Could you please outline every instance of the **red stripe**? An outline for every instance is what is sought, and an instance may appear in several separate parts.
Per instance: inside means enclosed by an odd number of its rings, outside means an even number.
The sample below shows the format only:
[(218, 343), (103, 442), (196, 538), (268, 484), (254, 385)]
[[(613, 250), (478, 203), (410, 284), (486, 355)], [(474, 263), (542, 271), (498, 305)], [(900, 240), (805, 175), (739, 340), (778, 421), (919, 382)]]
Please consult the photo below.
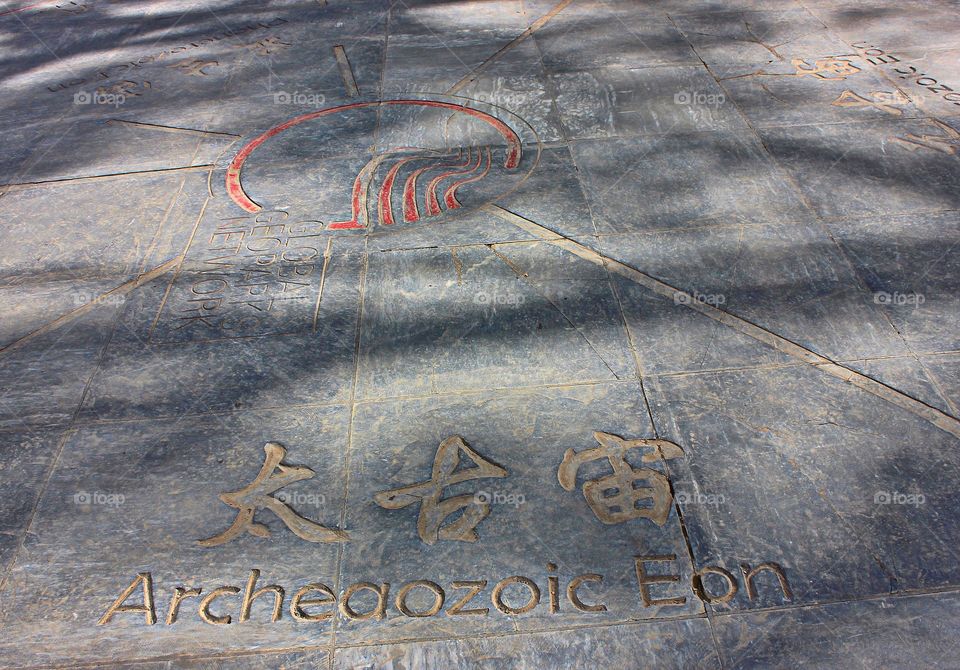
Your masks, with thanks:
[(445, 203), (449, 209), (455, 209), (462, 206), (456, 198), (456, 191), (460, 186), (477, 181), (485, 177), (488, 173), (491, 167), (491, 155), (489, 147), (486, 150), (486, 166), (483, 172), (477, 175), (456, 182), (449, 187), (445, 193)]
[(425, 172), (432, 169), (440, 169), (456, 167), (458, 164), (448, 163), (441, 165), (428, 165), (414, 171), (407, 179), (404, 186), (403, 203), (403, 208), (404, 220), (407, 222), (415, 222), (419, 220), (420, 216), (418, 206), (416, 200), (416, 183), (419, 176)]
[[(473, 167), (466, 170), (456, 169), (442, 174), (434, 178), (429, 184), (426, 191), (427, 216), (433, 216), (441, 213), (441, 208), (437, 198), (436, 189), (440, 182), (444, 179), (451, 176), (463, 174), (472, 171)], [(461, 168), (469, 166), (472, 161), (472, 148), (468, 147), (467, 157), (465, 162), (454, 167)]]
[(360, 205), (360, 196), (362, 189), (362, 178), (364, 170), (361, 170), (354, 182), (352, 193), (352, 218), (348, 221), (339, 221), (330, 223), (328, 229), (359, 229), (365, 227), (358, 222), (358, 213)]
[(26, 6), (1, 12), (0, 11), (0, 16), (16, 13), (44, 5), (54, 1), (55, 0), (47, 0), (47, 2), (41, 2)]
[(416, 157), (410, 157), (399, 161), (392, 167), (385, 178), (380, 190), (378, 201), (379, 203), (378, 208), (379, 220), (382, 225), (391, 225), (395, 222), (393, 217), (391, 197), (392, 197), (392, 188), (397, 174), (401, 167), (407, 163), (416, 159)]

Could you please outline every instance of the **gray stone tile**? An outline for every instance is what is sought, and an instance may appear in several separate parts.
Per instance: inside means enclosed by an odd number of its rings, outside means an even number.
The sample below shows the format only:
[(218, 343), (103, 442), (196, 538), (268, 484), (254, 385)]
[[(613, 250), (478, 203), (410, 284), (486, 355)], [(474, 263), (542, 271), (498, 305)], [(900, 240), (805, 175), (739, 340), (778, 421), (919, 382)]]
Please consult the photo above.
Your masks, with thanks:
[(35, 150), (14, 175), (17, 183), (23, 183), (117, 174), (149, 170), (166, 170), (214, 163), (219, 155), (232, 142), (232, 138), (209, 136), (198, 136), (192, 133), (171, 133), (148, 127), (100, 121), (79, 121), (68, 125), (61, 131), (47, 131), (37, 137)]
[[(80, 429), (68, 441), (40, 505), (31, 532), (5, 587), (4, 638), (0, 651), (5, 666), (146, 659), (162, 656), (213, 654), (236, 648), (239, 634), (251, 648), (269, 649), (322, 644), (329, 639), (330, 623), (299, 623), (287, 614), (293, 591), (310, 580), (332, 580), (336, 572), (338, 544), (304, 542), (269, 511), (260, 509), (254, 518), (269, 529), (269, 540), (246, 533), (221, 546), (202, 547), (196, 541), (225, 531), (237, 512), (216, 499), (221, 492), (234, 491), (252, 481), (264, 462), (264, 444), (273, 440), (288, 448), (284, 463), (311, 467), (316, 477), (289, 485), (282, 493), (292, 497), (291, 508), (324, 526), (337, 528), (342, 500), (349, 409), (343, 406), (307, 410), (236, 414), (154, 422), (130, 423)], [(286, 590), (282, 618), (271, 623), (269, 596), (255, 601), (248, 621), (240, 621), (240, 595), (226, 595), (211, 607), (215, 614), (230, 614), (238, 632), (201, 621), (195, 599), (184, 601), (175, 624), (166, 624), (172, 593), (176, 586), (202, 588), (205, 595), (225, 583), (243, 588), (253, 568), (263, 571), (257, 584), (281, 584)], [(144, 614), (119, 612), (98, 628), (97, 621), (140, 571), (151, 573), (158, 623), (147, 626)], [(57, 607), (40, 594), (56, 593)], [(143, 603), (140, 587), (129, 603)], [(49, 642), (54, 637), (64, 645), (51, 648)]]
[[(443, 93), (487, 60), (493, 53), (506, 46), (516, 35), (511, 32), (489, 31), (477, 32), (459, 30), (454, 33), (438, 34), (429, 31), (426, 35), (394, 34), (388, 39), (384, 69), (384, 93), (400, 90), (410, 83), (421, 86), (433, 93)], [(534, 44), (527, 42), (519, 46), (520, 52), (535, 58), (537, 54)], [(531, 63), (523, 63), (522, 70), (529, 70)]]
[[(539, 390), (459, 395), (386, 403), (362, 403), (355, 414), (346, 525), (356, 530), (344, 555), (342, 583), (363, 581), (391, 583), (392, 594), (412, 579), (430, 579), (449, 592), (448, 603), (464, 594), (450, 586), (458, 580), (488, 580), (485, 588), (467, 608), (489, 608), (489, 614), (470, 617), (471, 633), (513, 632), (691, 614), (702, 611), (702, 605), (689, 590), (689, 567), (681, 528), (673, 510), (661, 528), (645, 517), (610, 525), (599, 522), (579, 490), (565, 491), (558, 483), (558, 468), (568, 447), (579, 451), (596, 445), (592, 431), (601, 430), (627, 438), (652, 437), (638, 384), (603, 384)], [(457, 434), (482, 457), (507, 470), (506, 478), (470, 480), (444, 488), (444, 496), (489, 494), (491, 514), (476, 526), (476, 543), (441, 539), (430, 545), (418, 538), (416, 505), (400, 509), (384, 509), (373, 500), (376, 493), (428, 480), (440, 442)], [(392, 602), (382, 622), (340, 621), (337, 644), (355, 644), (459, 636), (462, 623), (454, 616), (414, 618), (402, 616)], [(491, 603), (493, 586), (511, 575), (523, 576), (537, 584), (543, 599), (527, 613), (508, 615)], [(676, 555), (676, 561), (645, 565), (650, 573), (680, 574), (679, 584), (650, 586), (652, 598), (689, 596), (683, 605), (642, 605), (633, 558), (637, 555)], [(583, 587), (584, 601), (605, 604), (606, 612), (580, 612), (564, 597), (566, 586), (574, 576), (589, 572), (602, 575), (604, 580)], [(560, 587), (559, 611), (550, 612), (547, 563), (555, 564)], [(502, 596), (511, 607), (520, 607), (527, 596), (523, 586), (512, 586)], [(580, 476), (590, 479), (610, 472), (605, 460), (584, 465)], [(428, 609), (431, 597), (425, 603), (410, 596), (410, 608)], [(461, 469), (470, 461), (461, 454)], [(674, 460), (662, 464), (672, 470)]]
[[(184, 3), (181, 13), (156, 12), (138, 24), (127, 17), (100, 17), (100, 21), (121, 19), (137, 28), (96, 61), (47, 73), (47, 77), (17, 78), (8, 84), (16, 90), (36, 90), (42, 119), (66, 114), (71, 118), (95, 117), (99, 118), (118, 117), (150, 123), (215, 130), (212, 124), (229, 120), (243, 129), (245, 117), (256, 119), (271, 91), (283, 90), (284, 83), (317, 93), (336, 86), (339, 76), (332, 57), (332, 44), (345, 43), (357, 66), (354, 74), (366, 88), (379, 81), (379, 61), (376, 57), (376, 39), (369, 44), (358, 37), (367, 33), (383, 41), (386, 12), (366, 13), (356, 6), (350, 21), (336, 21), (333, 14), (343, 15), (342, 8), (321, 13), (319, 4), (300, 3), (295, 13), (274, 2), (269, 7), (256, 3), (225, 3), (215, 9), (200, 3)], [(125, 94), (119, 106), (91, 104), (73, 105), (75, 93), (90, 95), (97, 91)], [(290, 53), (309, 51), (301, 55), (315, 63), (327, 62), (326, 67), (296, 68)], [(223, 97), (233, 101), (229, 108), (222, 105)], [(372, 72), (363, 67), (372, 59)], [(367, 28), (351, 30), (355, 23)]]
[[(703, 371), (747, 367), (768, 367), (794, 364), (791, 358), (729, 327), (706, 317), (687, 306), (683, 301), (662, 297), (630, 281), (616, 276), (612, 276), (632, 338), (642, 375)], [(699, 300), (715, 299), (717, 294), (704, 293), (698, 288)]]
[(734, 616), (717, 617), (712, 623), (726, 667), (741, 668), (849, 667), (852, 662), (868, 667), (912, 667), (947, 668), (955, 665), (955, 631), (960, 619), (960, 600), (955, 592), (880, 599)]
[(913, 120), (892, 120), (848, 124), (760, 129), (764, 144), (774, 156), (791, 174), (815, 210), (823, 217), (843, 217), (896, 214), (957, 208), (960, 203), (960, 163), (950, 148), (958, 142), (951, 134), (931, 121)]
[[(955, 547), (958, 534), (953, 488), (957, 475), (956, 438), (908, 412), (806, 366), (787, 368), (654, 378), (645, 384), (661, 436), (689, 445), (691, 456), (676, 466), (675, 491), (689, 493), (683, 518), (698, 564), (709, 563), (731, 554), (752, 566), (772, 560), (782, 565), (792, 586), (794, 604), (885, 594), (890, 591), (953, 585), (958, 579)], [(742, 589), (731, 602), (713, 605), (720, 609), (756, 606), (765, 599), (749, 600)], [(775, 509), (775, 520), (765, 511)]]
[(580, 174), (569, 148), (545, 149), (541, 154), (539, 164), (528, 179), (512, 193), (498, 200), (498, 205), (512, 212), (542, 225), (557, 233), (583, 242), (592, 248), (596, 248), (595, 229), (591, 212), (586, 200), (579, 178)]
[[(663, 20), (665, 16), (665, 3), (658, 0), (581, 0), (567, 5), (562, 11), (562, 16), (569, 21), (587, 18), (616, 20), (643, 19), (655, 18)], [(552, 0), (523, 0), (524, 7), (529, 17), (542, 17), (555, 8), (558, 4)]]
[[(499, 107), (519, 116), (532, 127), (541, 141), (552, 142), (561, 138), (559, 119), (548, 82), (540, 61), (540, 56), (532, 40), (526, 40), (474, 74), (472, 81), (458, 89), (456, 95)], [(384, 82), (384, 98), (402, 98), (412, 93), (430, 97), (448, 90), (472, 72), (457, 63), (453, 66), (443, 64), (445, 57), (424, 61), (398, 59), (388, 61)]]
[(710, 74), (701, 65), (634, 69), (604, 69), (556, 74), (554, 80), (557, 90), (557, 102), (567, 137), (574, 139), (693, 132), (717, 130), (746, 130), (747, 126), (734, 106), (727, 103), (724, 93)]
[[(349, 398), (354, 372), (353, 352), (360, 299), (359, 292), (363, 242), (322, 235), (308, 223), (287, 218), (277, 212), (238, 217), (238, 209), (219, 201), (208, 206), (179, 268), (131, 295), (81, 414), (84, 419), (153, 416), (228, 410), (239, 408), (341, 402)], [(271, 240), (271, 248), (284, 248), (280, 254), (260, 246)]]
[[(315, 649), (303, 651), (289, 651), (266, 654), (249, 654), (230, 656), (198, 658), (181, 658), (158, 665), (166, 670), (271, 670), (279, 667), (285, 670), (311, 670), (326, 666), (328, 662), (328, 649)], [(131, 665), (130, 670), (141, 670), (141, 664)]]
[(405, 0), (404, 4), (393, 4), (390, 19), (390, 34), (417, 36), (422, 38), (437, 37), (445, 40), (450, 33), (475, 33), (485, 31), (521, 32), (541, 14), (535, 12), (529, 13), (532, 9), (519, 0), (500, 0), (493, 2), (482, 0), (468, 0), (454, 4), (438, 0)]
[(861, 2), (828, 4), (814, 3), (810, 10), (840, 37), (852, 43), (866, 40), (888, 49), (915, 47), (934, 48), (958, 48), (957, 34), (960, 24), (955, 7), (948, 3), (933, 3), (916, 0), (897, 2), (890, 0), (879, 0), (875, 2)]
[(635, 375), (616, 301), (603, 270), (547, 245), (534, 243), (440, 249), (422, 249), (372, 254), (369, 261), (360, 350), (357, 396), (365, 398), (434, 394), (462, 390), (563, 383), (568, 380), (593, 381), (628, 378)]
[(334, 667), (343, 669), (405, 667), (456, 667), (468, 669), (497, 668), (508, 666), (551, 668), (569, 668), (573, 659), (588, 659), (599, 666), (630, 668), (636, 667), (681, 668), (715, 668), (720, 667), (710, 636), (708, 626), (703, 619), (685, 620), (585, 629), (581, 630), (459, 640), (339, 649), (336, 654)]
[(916, 104), (930, 116), (941, 118), (960, 116), (960, 49), (943, 50), (923, 48), (891, 49), (876, 46), (869, 41), (853, 43), (864, 62), (869, 63), (913, 97)]
[(119, 284), (140, 270), (149, 253), (153, 251), (152, 242), (169, 224), (173, 229), (178, 222), (168, 220), (167, 211), (182, 191), (187, 176), (175, 174), (94, 182), (49, 185), (10, 192), (0, 198), (0, 212), (6, 223), (0, 231), (0, 243), (5, 249), (2, 267), (4, 292), (28, 290), (50, 282), (110, 279)]
[(942, 395), (948, 403), (948, 412), (956, 416), (960, 407), (960, 371), (960, 354), (944, 354), (936, 356), (925, 356), (921, 358), (929, 376), (936, 382)]
[(674, 229), (715, 224), (803, 222), (811, 217), (786, 177), (764, 150), (763, 146), (751, 136), (720, 132), (670, 135), (622, 140), (576, 142), (572, 150), (600, 234)]
[(16, 348), (9, 346), (0, 352), (0, 427), (16, 430), (31, 426), (57, 426), (66, 424), (74, 417), (88, 383), (98, 364), (98, 360), (115, 324), (120, 307), (116, 301), (104, 301), (80, 316), (49, 332), (39, 332), (17, 344)]
[(942, 383), (926, 361), (914, 356), (905, 356), (896, 358), (861, 361), (844, 361), (845, 365), (923, 402), (949, 414), (957, 414), (955, 407), (951, 407), (945, 394)]
[(544, 66), (550, 71), (573, 71), (611, 66), (633, 68), (640, 68), (665, 65), (700, 64), (699, 59), (691, 46), (668, 19), (649, 16), (638, 16), (632, 13), (625, 15), (619, 12), (587, 12), (579, 14), (562, 12), (534, 35), (542, 53)]
[[(696, 300), (725, 310), (834, 360), (897, 355), (909, 352), (900, 337), (874, 304), (872, 294), (858, 284), (858, 279), (834, 242), (820, 227), (799, 224), (702, 228), (685, 231), (603, 237), (603, 250), (609, 255), (690, 294)], [(658, 361), (650, 371), (678, 371), (662, 367), (668, 361), (698, 359), (700, 365), (736, 366), (739, 360), (732, 352), (711, 352), (711, 340), (673, 342), (663, 337), (688, 320), (674, 321), (677, 311), (668, 299), (659, 299), (663, 315), (656, 314), (643, 290), (632, 289), (628, 303), (635, 295), (645, 307), (635, 316), (628, 307), (625, 311), (644, 361)], [(665, 322), (662, 331), (646, 327), (648, 322)], [(764, 352), (763, 361), (773, 362), (771, 352)], [(680, 371), (691, 371), (697, 367), (681, 367)]]
[(47, 474), (52, 464), (61, 440), (61, 432), (42, 430), (0, 433), (0, 447), (4, 457), (0, 466), (0, 487), (5, 503), (0, 512), (0, 570), (4, 575), (28, 527)]
[(693, 13), (716, 12), (773, 10), (784, 11), (802, 9), (801, 3), (796, 0), (666, 0), (656, 3), (662, 10), (667, 12), (671, 15), (680, 15)]
[[(377, 137), (377, 149), (381, 151), (409, 147), (447, 152), (461, 148), (490, 146), (492, 150), (500, 151), (519, 137), (524, 154), (535, 152), (540, 140), (535, 130), (523, 119), (508, 109), (465, 97), (424, 94), (423, 98), (411, 92), (404, 94), (401, 102), (385, 101), (379, 112), (379, 121)], [(503, 123), (508, 128), (501, 128), (488, 116)]]
[[(844, 123), (919, 117), (923, 115), (914, 98), (900, 90), (888, 79), (855, 56), (792, 59), (768, 65), (760, 61), (747, 66), (714, 69), (729, 97), (728, 103), (734, 103), (756, 128), (787, 125)], [(819, 71), (822, 75), (804, 73)], [(831, 72), (824, 68), (837, 68)]]
[[(9, 119), (17, 116), (21, 123), (53, 120), (65, 112), (72, 99), (54, 94), (69, 82), (79, 87), (96, 68), (92, 55), (104, 50), (104, 45), (116, 45), (136, 30), (137, 23), (128, 19), (105, 16), (105, 12), (97, 12), (91, 2), (61, 3), (30, 7), (27, 3), (18, 3), (19, 7), (8, 5), (0, 19), (0, 30), (5, 48), (0, 60), (0, 118)], [(16, 110), (29, 100), (30, 113), (17, 115)]]
[(536, 237), (482, 209), (477, 211), (453, 212), (430, 218), (420, 224), (403, 224), (380, 228), (369, 234), (367, 241), (369, 251), (394, 251), (427, 248), (454, 247), (522, 241), (534, 241)]
[(955, 212), (930, 214), (918, 214), (831, 223), (830, 229), (873, 294), (872, 298), (877, 310), (884, 313), (916, 352), (940, 352), (960, 349), (960, 338), (955, 320), (960, 304), (960, 263), (950, 249), (960, 243), (960, 216)]
[[(366, 100), (379, 98), (384, 52), (383, 32), (360, 38), (346, 38), (335, 30), (317, 35), (315, 23), (282, 28), (272, 39), (254, 41), (247, 46), (241, 60), (235, 63), (223, 94), (226, 101), (213, 117), (217, 125), (235, 132), (261, 131), (297, 115), (352, 102), (335, 56), (334, 47), (341, 46), (349, 63), (350, 73), (361, 97)], [(303, 68), (305, 60), (314, 66)]]
[(697, 14), (685, 14), (677, 17), (676, 24), (706, 64), (711, 67), (738, 64), (772, 63), (798, 57), (815, 56), (819, 57), (850, 52), (850, 47), (834, 35), (817, 19), (805, 10), (788, 9), (784, 11), (768, 11), (708, 12)]
[[(497, 666), (723, 667), (950, 666), (958, 535), (956, 439), (906, 409), (868, 394), (633, 281), (537, 239), (489, 203), (622, 261), (870, 377), (909, 400), (960, 417), (960, 366), (951, 247), (956, 224), (960, 112), (956, 0), (581, 0), (561, 8), (557, 0), (176, 1), (20, 0), (0, 9), (0, 184), (67, 179), (41, 188), (0, 188), (4, 253), (0, 268), (0, 545), (0, 666), (9, 667), (199, 668)], [(603, 524), (579, 488), (618, 466), (604, 458), (583, 465), (569, 493), (557, 478), (565, 451), (593, 448), (595, 431), (676, 441), (684, 453), (648, 466), (671, 482), (661, 526), (646, 518)], [(448, 485), (442, 495), (490, 496), (475, 542), (421, 540), (416, 505), (386, 510), (375, 494), (429, 478), (441, 440), (458, 434), (508, 476)], [(305, 517), (352, 535), (345, 545), (306, 542), (267, 509), (256, 510), (270, 538), (248, 534), (213, 549), (195, 543), (226, 528), (237, 512), (217, 497), (253, 481), (271, 439), (289, 448), (285, 462), (317, 473), (275, 495)], [(165, 624), (174, 587), (244, 586), (252, 568), (263, 571), (257, 586), (283, 585), (282, 619), (272, 624), (267, 594), (241, 623), (241, 594), (222, 596), (212, 610), (233, 616), (227, 628), (203, 623), (196, 598), (184, 601), (177, 624)], [(381, 184), (402, 160), (399, 185), (424, 166), (412, 194), (421, 216), (389, 223), (379, 212)], [(128, 611), (97, 627), (108, 605), (144, 570), (152, 575), (159, 622)], [(453, 103), (489, 113), (520, 135), (521, 161), (508, 166), (508, 134), (444, 105), (370, 104), (400, 98)], [(307, 606), (333, 615), (315, 623), (294, 621), (293, 594), (315, 580), (329, 585), (338, 602)], [(481, 156), (491, 150), (491, 170), (451, 195), (453, 155)], [(244, 163), (239, 185), (263, 210), (257, 218), (225, 175), (243, 147), (273, 128)], [(649, 598), (684, 598), (682, 606), (645, 606), (635, 556), (675, 555), (639, 564), (668, 582), (652, 582)], [(353, 184), (366, 165), (370, 184), (358, 197), (371, 216), (355, 231), (330, 226), (353, 217)], [(354, 619), (375, 603), (362, 581), (390, 583), (383, 619)], [(457, 617), (464, 579), (487, 580), (467, 607), (487, 607), (487, 616)], [(749, 580), (740, 569), (773, 561), (782, 566), (793, 595), (787, 598), (769, 570)], [(566, 586), (590, 572), (578, 593), (606, 611), (579, 611)], [(333, 52), (344, 48), (359, 93), (352, 98)], [(173, 169), (171, 173), (70, 182), (71, 177)], [(431, 606), (430, 584), (446, 592), (435, 616), (406, 616)], [(385, 207), (403, 219), (404, 189), (393, 188)], [(509, 613), (531, 588), (541, 591), (532, 611)], [(350, 108), (283, 127), (298, 116), (350, 104)], [(170, 270), (134, 288), (132, 279), (161, 266)], [(739, 589), (725, 603), (723, 569)]]

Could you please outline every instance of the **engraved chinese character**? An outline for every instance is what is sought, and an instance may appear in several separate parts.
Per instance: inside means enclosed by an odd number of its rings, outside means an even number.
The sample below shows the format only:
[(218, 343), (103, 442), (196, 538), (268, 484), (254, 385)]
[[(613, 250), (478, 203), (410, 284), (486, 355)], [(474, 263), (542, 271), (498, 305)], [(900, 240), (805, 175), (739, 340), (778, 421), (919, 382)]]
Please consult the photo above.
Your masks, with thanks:
[(127, 97), (138, 97), (143, 94), (135, 89), (141, 88), (145, 90), (151, 88), (150, 81), (143, 81), (142, 83), (126, 80), (115, 84), (98, 87), (96, 92), (100, 97), (108, 95)]
[(192, 60), (173, 64), (169, 66), (180, 70), (190, 76), (207, 76), (209, 73), (204, 70), (204, 68), (220, 65), (217, 60)]
[(910, 151), (915, 151), (921, 148), (925, 148), (949, 155), (956, 155), (960, 149), (960, 132), (949, 125), (937, 119), (930, 119), (932, 123), (945, 133), (945, 135), (918, 135), (909, 132), (903, 137), (892, 138)]
[(889, 92), (881, 91), (876, 91), (869, 93), (870, 98), (863, 97), (849, 90), (845, 90), (831, 105), (842, 107), (872, 107), (900, 117), (903, 112), (895, 106), (909, 104), (909, 98), (900, 91)]
[(796, 67), (796, 72), (794, 76), (801, 77), (807, 75), (811, 75), (821, 79), (830, 80), (835, 80), (844, 79), (848, 76), (859, 72), (861, 69), (854, 65), (847, 60), (831, 57), (830, 58), (820, 59), (815, 61), (814, 65), (809, 65), (804, 59), (794, 59), (790, 62)]
[[(441, 442), (434, 459), (431, 480), (375, 494), (374, 499), (377, 504), (387, 509), (400, 509), (419, 502), (420, 508), (417, 525), (418, 534), (422, 541), (431, 545), (440, 540), (474, 542), (479, 538), (474, 528), (490, 514), (490, 503), (475, 495), (468, 494), (442, 499), (443, 490), (447, 487), (463, 482), (487, 478), (502, 478), (508, 475), (506, 470), (485, 459), (468, 446), (460, 436), (452, 436)], [(475, 465), (458, 469), (461, 463), (462, 453)], [(445, 521), (458, 512), (460, 516), (444, 526)]]
[[(645, 451), (641, 457), (641, 462), (648, 463), (680, 457), (684, 454), (679, 446), (666, 440), (652, 439), (625, 440), (612, 434), (595, 431), (594, 436), (600, 446), (577, 453), (571, 448), (566, 451), (558, 471), (559, 482), (566, 491), (575, 489), (577, 473), (582, 465), (598, 459), (607, 459), (614, 472), (609, 475), (585, 482), (582, 488), (584, 496), (598, 519), (605, 524), (615, 524), (645, 516), (659, 526), (663, 526), (668, 517), (673, 498), (668, 478), (657, 470), (648, 468), (634, 469), (625, 458), (626, 452), (632, 449)], [(649, 500), (651, 505), (639, 504)]]
[(249, 44), (236, 45), (237, 48), (247, 49), (254, 52), (259, 55), (266, 56), (283, 51), (292, 46), (292, 43), (285, 42), (276, 37), (268, 37)]
[(286, 449), (278, 443), (267, 443), (264, 448), (266, 457), (258, 476), (247, 486), (237, 491), (223, 493), (218, 497), (226, 504), (239, 510), (233, 523), (226, 531), (207, 539), (197, 541), (201, 546), (210, 547), (226, 543), (246, 532), (259, 537), (270, 537), (270, 532), (266, 525), (253, 521), (256, 510), (267, 509), (277, 515), (290, 530), (299, 537), (310, 542), (343, 542), (349, 539), (346, 532), (325, 527), (302, 517), (287, 505), (271, 495), (289, 484), (314, 477), (316, 472), (306, 467), (292, 466), (281, 463), (286, 454)]

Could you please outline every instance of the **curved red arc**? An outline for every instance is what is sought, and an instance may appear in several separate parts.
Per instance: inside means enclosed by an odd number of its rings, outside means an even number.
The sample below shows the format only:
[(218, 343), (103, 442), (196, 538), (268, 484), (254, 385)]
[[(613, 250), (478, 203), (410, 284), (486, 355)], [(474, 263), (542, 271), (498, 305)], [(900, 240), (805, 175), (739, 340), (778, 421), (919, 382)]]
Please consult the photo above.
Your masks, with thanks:
[[(434, 107), (459, 111), (479, 119), (494, 127), (508, 143), (508, 147), (504, 167), (508, 169), (516, 168), (519, 164), (522, 151), (519, 136), (506, 123), (487, 113), (467, 107), (446, 102), (426, 100), (388, 100), (351, 103), (297, 116), (266, 131), (249, 142), (237, 153), (227, 168), (225, 180), (225, 187), (232, 200), (245, 211), (256, 212), (261, 210), (260, 206), (249, 198), (241, 186), (240, 174), (245, 161), (256, 149), (269, 139), (290, 128), (306, 121), (342, 111), (380, 105), (408, 105)], [(357, 211), (354, 211), (352, 222), (357, 222)], [(359, 195), (355, 183), (353, 193), (355, 197)]]

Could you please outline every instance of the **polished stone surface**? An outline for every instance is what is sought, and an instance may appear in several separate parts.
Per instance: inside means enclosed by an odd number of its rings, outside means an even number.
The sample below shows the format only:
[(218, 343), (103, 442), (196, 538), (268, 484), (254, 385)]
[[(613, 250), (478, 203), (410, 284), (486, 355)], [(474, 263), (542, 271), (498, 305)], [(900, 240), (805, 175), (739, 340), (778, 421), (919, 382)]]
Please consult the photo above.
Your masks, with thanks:
[(0, 243), (0, 666), (12, 668), (238, 669), (956, 667), (960, 609), (960, 19), (955, 0), (165, 0), (10, 0), (0, 3)]

